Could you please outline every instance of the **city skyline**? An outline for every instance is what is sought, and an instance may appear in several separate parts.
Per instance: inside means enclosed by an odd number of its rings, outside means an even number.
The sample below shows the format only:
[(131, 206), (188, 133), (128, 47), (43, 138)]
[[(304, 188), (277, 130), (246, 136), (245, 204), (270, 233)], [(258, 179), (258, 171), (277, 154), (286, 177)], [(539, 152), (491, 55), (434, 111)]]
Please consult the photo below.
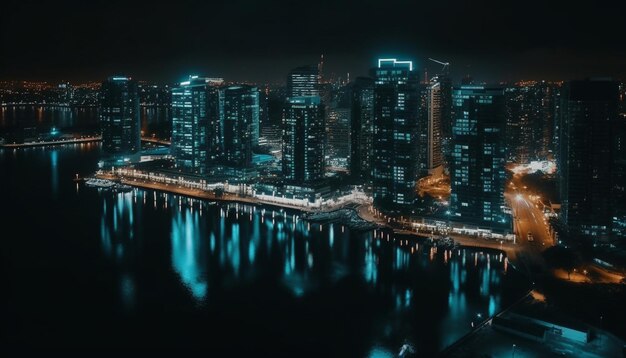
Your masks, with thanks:
[(135, 1), (7, 0), (0, 15), (0, 195), (6, 207), (0, 219), (4, 237), (1, 253), (6, 290), (1, 305), (0, 353), (7, 358), (32, 353), (126, 352), (185, 353), (226, 356), (467, 357), (576, 356), (594, 358), (626, 356), (626, 49), (623, 45), (623, 15), (613, 3), (510, 2), (496, 1), (321, 0), (312, 2), (238, 0), (207, 2), (184, 0), (162, 4)]

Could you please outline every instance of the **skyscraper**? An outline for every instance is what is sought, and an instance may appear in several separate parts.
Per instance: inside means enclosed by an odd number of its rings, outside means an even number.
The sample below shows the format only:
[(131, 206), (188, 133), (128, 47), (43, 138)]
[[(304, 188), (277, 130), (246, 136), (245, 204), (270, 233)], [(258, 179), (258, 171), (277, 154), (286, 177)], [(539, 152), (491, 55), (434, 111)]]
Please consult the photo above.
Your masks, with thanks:
[(622, 241), (622, 243), (626, 243), (626, 108), (623, 108), (621, 113), (613, 127), (613, 151), (612, 155), (613, 159), (612, 170), (613, 183), (612, 186), (613, 214), (612, 233), (613, 237)]
[(290, 97), (287, 102), (283, 117), (283, 135), (282, 164), (285, 181), (296, 184), (307, 184), (323, 178), (325, 166), (324, 159), (324, 132), (325, 128), (324, 117), (324, 109), (319, 96), (307, 96), (303, 97)]
[(507, 150), (510, 159), (520, 163), (527, 163), (533, 160), (544, 159), (549, 155), (553, 134), (555, 86), (551, 83), (543, 82), (528, 81), (518, 83), (505, 89), (505, 95), (507, 118), (507, 142), (509, 146)]
[(259, 92), (257, 87), (245, 85), (223, 87), (219, 90), (220, 102), (220, 113), (223, 130), (223, 153), (222, 158), (227, 165), (231, 165), (237, 167), (249, 167), (252, 163), (252, 158), (253, 150), (259, 143)]
[(373, 135), (374, 99), (374, 80), (366, 77), (358, 77), (352, 85), (351, 91), (351, 138), (350, 173), (353, 178), (359, 182), (370, 184), (371, 178), (371, 170), (373, 151)]
[(302, 66), (290, 71), (287, 80), (287, 97), (285, 106), (283, 110), (283, 130), (282, 163), (284, 177), (286, 181), (295, 184), (310, 184), (324, 177), (325, 167), (325, 108), (319, 95), (319, 74), (317, 66)]
[(450, 164), (451, 196), (450, 211), (456, 221), (491, 227), (506, 225), (509, 221), (503, 210), (504, 203), (505, 167), (505, 150), (503, 140), (505, 125), (505, 108), (503, 90), (499, 88), (492, 88), (481, 86), (462, 86), (453, 90), (454, 122), (452, 130), (452, 160)]
[(318, 96), (320, 95), (319, 86), (319, 73), (318, 66), (314, 65), (310, 65), (308, 66), (303, 66), (295, 68), (289, 73), (287, 81), (287, 97), (299, 97)]
[(350, 127), (350, 86), (334, 86), (329, 93), (330, 100), (326, 104), (326, 117), (325, 121), (326, 129), (325, 159), (326, 165), (334, 170), (341, 171), (347, 171), (349, 167), (351, 136)]
[(422, 94), (420, 108), (422, 109), (419, 118), (419, 124), (418, 128), (419, 136), (418, 146), (419, 176), (430, 174), (434, 175), (443, 173), (443, 163), (444, 161), (442, 149), (442, 112), (443, 96), (442, 86), (438, 79), (435, 75), (427, 84), (422, 85)]
[(189, 80), (180, 83), (179, 87), (173, 88), (171, 93), (172, 97), (172, 135), (171, 152), (174, 157), (177, 168), (189, 173), (206, 174), (210, 166), (216, 163), (222, 153), (223, 139), (223, 129), (220, 122), (218, 85), (222, 83), (222, 79), (202, 78), (195, 76), (190, 76)]
[(139, 100), (137, 86), (136, 82), (127, 77), (117, 76), (112, 76), (102, 83), (100, 94), (100, 105), (101, 107), (100, 118), (102, 133), (103, 150), (110, 155), (127, 155), (135, 153), (141, 150)]
[(618, 119), (618, 110), (619, 86), (617, 82), (604, 79), (572, 81), (565, 84), (562, 90), (560, 111), (559, 158), (558, 165), (562, 206), (561, 218), (569, 227), (572, 233), (604, 240), (609, 235), (613, 210), (612, 185), (614, 178), (613, 165), (614, 147), (612, 132)]
[(372, 160), (374, 201), (376, 205), (387, 207), (412, 204), (416, 194), (417, 164), (417, 127), (418, 123), (419, 87), (417, 71), (413, 71), (413, 65), (411, 61), (399, 61), (395, 59), (379, 59), (377, 67), (371, 70), (375, 79), (374, 94), (373, 143), (373, 156)]
[(449, 75), (446, 73), (437, 75), (438, 81), (440, 84), (440, 89), (441, 93), (440, 100), (441, 112), (442, 152), (444, 164), (450, 160), (451, 147), (452, 127), (453, 118), (452, 120), (452, 81)]

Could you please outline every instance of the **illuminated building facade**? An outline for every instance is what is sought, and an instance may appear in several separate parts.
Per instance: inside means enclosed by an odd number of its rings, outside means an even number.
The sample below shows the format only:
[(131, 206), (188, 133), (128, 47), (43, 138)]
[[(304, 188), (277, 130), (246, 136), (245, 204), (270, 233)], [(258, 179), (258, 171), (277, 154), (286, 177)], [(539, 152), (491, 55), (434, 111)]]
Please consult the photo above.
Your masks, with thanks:
[(171, 152), (175, 159), (176, 167), (183, 171), (198, 174), (206, 174), (210, 166), (216, 163), (222, 153), (223, 139), (223, 129), (221, 125), (219, 111), (219, 95), (217, 86), (222, 83), (221, 79), (201, 78), (197, 76), (191, 76), (188, 81), (181, 82), (179, 86), (172, 89), (172, 135)]
[(332, 89), (330, 97), (331, 99), (326, 110), (326, 143), (325, 147), (326, 163), (331, 170), (346, 172), (349, 167), (351, 137), (350, 124), (350, 90), (349, 86), (339, 86)]
[(430, 174), (437, 175), (443, 173), (443, 165), (444, 161), (442, 147), (442, 141), (443, 137), (442, 128), (442, 115), (443, 95), (442, 86), (437, 77), (433, 77), (428, 83), (422, 86), (419, 121), (418, 132), (419, 132), (418, 151), (419, 175), (422, 176)]
[(505, 150), (503, 140), (505, 128), (505, 106), (503, 89), (471, 85), (453, 89), (454, 124), (452, 130), (452, 159), (450, 165), (451, 194), (450, 209), (452, 218), (456, 221), (489, 227), (503, 226), (510, 222), (504, 211), (505, 161)]
[(282, 164), (284, 179), (288, 182), (299, 184), (311, 183), (324, 178), (325, 163), (324, 159), (325, 155), (324, 150), (325, 134), (324, 109), (319, 96), (308, 96), (304, 97), (290, 97), (287, 101), (283, 116), (283, 133)]
[(309, 184), (324, 178), (325, 168), (325, 107), (319, 95), (319, 71), (317, 65), (303, 66), (294, 69), (288, 74), (287, 83), (287, 97), (283, 113), (282, 169), (285, 181), (294, 184)]
[(303, 66), (293, 69), (289, 74), (287, 80), (287, 97), (301, 97), (318, 96), (320, 95), (319, 82), (319, 71), (317, 65), (310, 65), (308, 66)]
[(139, 99), (137, 86), (136, 82), (127, 77), (119, 76), (112, 76), (102, 83), (99, 100), (101, 108), (100, 115), (100, 120), (102, 132), (103, 151), (111, 155), (127, 155), (135, 153), (141, 149)]
[(543, 160), (547, 158), (552, 149), (551, 144), (553, 136), (555, 107), (556, 86), (550, 83), (544, 82), (527, 81), (518, 83), (505, 89), (506, 112), (507, 120), (506, 136), (509, 147), (507, 150), (509, 159), (519, 163), (526, 164), (534, 160)]
[(221, 124), (223, 128), (223, 154), (222, 158), (225, 164), (237, 167), (249, 167), (252, 163), (253, 149), (259, 145), (259, 92), (257, 87), (244, 85), (223, 87), (219, 91)]
[(371, 171), (373, 151), (373, 135), (374, 101), (374, 79), (363, 77), (358, 77), (352, 85), (351, 92), (351, 120), (351, 137), (350, 170), (351, 176), (358, 182), (371, 184)]
[(420, 95), (417, 71), (413, 71), (413, 65), (411, 61), (399, 61), (395, 59), (379, 59), (377, 67), (372, 70), (372, 76), (375, 80), (374, 89), (373, 146), (372, 168), (374, 201), (376, 205), (387, 207), (403, 206), (412, 204), (416, 194), (418, 136), (417, 132), (419, 99)]

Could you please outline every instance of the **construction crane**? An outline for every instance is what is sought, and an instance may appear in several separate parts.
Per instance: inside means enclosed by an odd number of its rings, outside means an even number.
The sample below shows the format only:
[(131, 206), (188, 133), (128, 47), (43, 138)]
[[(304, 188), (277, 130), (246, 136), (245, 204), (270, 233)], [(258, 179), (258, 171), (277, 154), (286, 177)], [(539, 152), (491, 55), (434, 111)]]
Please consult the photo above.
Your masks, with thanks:
[(442, 73), (445, 73), (446, 69), (449, 67), (450, 63), (448, 62), (444, 62), (431, 58), (429, 58), (429, 60), (439, 64), (443, 66), (443, 68), (441, 70)]

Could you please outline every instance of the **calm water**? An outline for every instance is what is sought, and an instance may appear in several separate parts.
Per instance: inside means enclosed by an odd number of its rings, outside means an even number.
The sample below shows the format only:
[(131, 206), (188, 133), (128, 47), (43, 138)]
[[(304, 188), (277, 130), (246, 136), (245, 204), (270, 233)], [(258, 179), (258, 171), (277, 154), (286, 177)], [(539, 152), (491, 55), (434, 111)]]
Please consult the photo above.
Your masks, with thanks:
[(412, 343), (421, 355), (431, 355), (468, 333), (479, 315), (491, 315), (519, 298), (528, 283), (496, 254), (487, 255), (468, 250), (434, 252), (412, 242), (408, 244), (369, 232), (352, 232), (343, 226), (310, 224), (298, 218), (298, 213), (234, 204), (213, 204), (141, 189), (121, 195), (85, 187), (72, 181), (75, 173), (88, 174), (94, 171), (101, 151), (98, 143), (62, 147), (0, 150), (0, 196), (4, 205), (0, 216), (2, 267), (2, 350), (160, 351), (218, 353), (238, 356), (248, 354), (347, 356), (395, 356), (404, 342)]
[[(36, 128), (41, 131), (47, 131), (53, 126), (65, 132), (72, 132), (76, 131), (89, 133), (98, 131), (98, 107), (60, 107), (54, 106), (48, 107), (24, 105), (26, 106), (16, 106), (0, 107), (0, 135), (16, 133), (25, 128)], [(150, 107), (141, 107), (140, 111), (141, 123), (141, 129), (146, 136), (155, 135), (162, 138), (169, 138), (171, 129), (170, 122), (170, 112), (168, 108)]]

